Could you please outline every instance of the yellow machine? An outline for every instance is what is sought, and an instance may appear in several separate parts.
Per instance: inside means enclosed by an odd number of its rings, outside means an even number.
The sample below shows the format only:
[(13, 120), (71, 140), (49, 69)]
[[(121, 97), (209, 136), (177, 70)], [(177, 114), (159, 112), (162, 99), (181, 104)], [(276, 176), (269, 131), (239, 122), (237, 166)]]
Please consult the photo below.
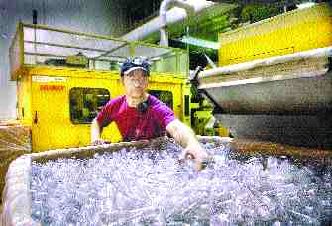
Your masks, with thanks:
[[(147, 56), (152, 63), (149, 90), (150, 94), (157, 96), (172, 108), (178, 118), (190, 126), (190, 87), (187, 82), (188, 66), (188, 54), (180, 49), (167, 48), (135, 42), (128, 42), (111, 38), (56, 29), (38, 25), (20, 24), (10, 50), (11, 68), (11, 79), (17, 81), (18, 106), (17, 107), (19, 120), (25, 125), (31, 126), (33, 151), (42, 151), (51, 149), (84, 146), (90, 144), (90, 123), (104, 104), (110, 99), (123, 94), (124, 90), (120, 82), (119, 65), (127, 56)], [(121, 140), (121, 136), (114, 123), (104, 129), (103, 138), (112, 142), (117, 142)]]
[(321, 3), (308, 8), (293, 10), (259, 22), (245, 26), (235, 30), (220, 34), (219, 37), (220, 48), (218, 53), (219, 55), (219, 66), (234, 64), (260, 59), (299, 52), (307, 50), (330, 46), (332, 42), (332, 32), (331, 7), (326, 3)]
[(236, 30), (220, 34), (219, 67), (202, 72), (195, 83), (199, 84), (198, 88), (207, 95), (220, 110), (214, 112), (214, 116), (229, 128), (234, 138), (266, 140), (274, 142), (300, 146), (331, 148), (330, 124), (331, 98), (331, 83), (332, 11), (329, 3), (320, 3), (308, 8), (298, 9), (252, 24), (240, 28)]
[[(231, 73), (232, 69), (239, 67), (236, 64), (282, 55), (331, 46), (332, 42), (332, 32), (331, 7), (326, 3), (321, 3), (308, 8), (294, 10), (260, 21), (256, 23), (244, 26), (238, 29), (219, 34), (219, 41), (220, 45), (218, 53), (219, 62), (218, 62), (220, 69), (224, 66), (233, 65), (224, 69), (224, 74), (212, 76), (206, 76), (200, 80), (208, 83), (207, 87), (215, 94), (215, 100), (225, 98), (228, 106), (234, 106), (247, 94), (249, 101), (254, 100), (255, 95), (258, 95), (257, 100), (261, 99), (260, 90), (250, 94), (248, 93), (243, 95), (244, 86), (240, 87), (235, 91), (230, 91), (226, 94), (221, 91), (229, 88), (228, 84), (219, 89), (216, 84), (223, 81), (235, 81), (246, 78), (260, 76), (255, 74), (245, 73)], [(193, 108), (194, 112), (192, 119), (195, 131), (199, 134), (204, 134), (209, 135), (209, 130), (211, 131), (211, 124), (209, 128), (207, 125), (212, 116), (212, 107), (205, 107), (201, 105)], [(226, 136), (230, 134), (228, 130), (216, 120), (215, 130), (217, 135)], [(248, 106), (245, 101), (242, 106)], [(232, 98), (238, 94), (238, 98)], [(269, 74), (266, 70), (265, 74)]]

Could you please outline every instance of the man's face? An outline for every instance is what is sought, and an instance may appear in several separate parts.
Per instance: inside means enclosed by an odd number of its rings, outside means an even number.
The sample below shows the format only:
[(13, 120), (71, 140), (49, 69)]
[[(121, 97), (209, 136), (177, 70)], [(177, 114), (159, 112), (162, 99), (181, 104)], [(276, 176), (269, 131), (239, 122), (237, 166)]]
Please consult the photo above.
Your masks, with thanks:
[(137, 69), (133, 71), (132, 71), (129, 73), (124, 75), (122, 79), (125, 89), (127, 97), (128, 96), (134, 97), (138, 98), (143, 96), (148, 85), (148, 78), (146, 75), (145, 71), (141, 69)]

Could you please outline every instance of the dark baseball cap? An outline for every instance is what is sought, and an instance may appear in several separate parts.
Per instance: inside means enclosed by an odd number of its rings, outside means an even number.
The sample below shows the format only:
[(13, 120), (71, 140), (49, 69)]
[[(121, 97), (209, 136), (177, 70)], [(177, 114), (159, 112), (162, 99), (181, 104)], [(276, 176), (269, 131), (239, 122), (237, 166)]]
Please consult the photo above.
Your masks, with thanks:
[(139, 69), (145, 71), (147, 77), (150, 73), (150, 67), (151, 65), (147, 58), (143, 57), (136, 57), (134, 58), (127, 58), (123, 63), (121, 66), (121, 76), (125, 76), (124, 75), (129, 73), (132, 71)]

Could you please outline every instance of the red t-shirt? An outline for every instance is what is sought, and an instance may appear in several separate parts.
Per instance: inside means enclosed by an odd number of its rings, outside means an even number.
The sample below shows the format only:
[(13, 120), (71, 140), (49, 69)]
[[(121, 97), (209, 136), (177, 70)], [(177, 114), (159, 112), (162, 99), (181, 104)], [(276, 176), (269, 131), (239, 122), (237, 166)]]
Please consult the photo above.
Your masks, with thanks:
[(102, 109), (97, 116), (97, 121), (103, 128), (109, 124), (113, 121), (116, 123), (122, 135), (124, 141), (128, 141), (154, 138), (166, 135), (166, 127), (169, 123), (175, 119), (174, 112), (162, 102), (154, 96), (150, 95), (148, 97), (148, 106), (147, 111), (143, 113), (138, 111), (138, 109), (134, 107), (129, 107), (125, 96), (120, 96), (116, 98), (110, 100)]

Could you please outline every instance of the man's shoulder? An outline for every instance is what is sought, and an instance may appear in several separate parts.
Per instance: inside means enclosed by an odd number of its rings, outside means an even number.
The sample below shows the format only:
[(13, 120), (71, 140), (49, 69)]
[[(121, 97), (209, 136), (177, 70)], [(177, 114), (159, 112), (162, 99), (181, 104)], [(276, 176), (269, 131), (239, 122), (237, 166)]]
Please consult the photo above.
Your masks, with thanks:
[(123, 103), (125, 100), (125, 96), (123, 95), (115, 97), (111, 99), (110, 99), (108, 103), (115, 104), (119, 103)]
[(167, 106), (167, 105), (157, 98), (151, 95), (150, 95), (151, 109), (151, 114), (158, 118), (158, 119), (161, 124), (163, 128), (167, 128), (166, 127), (169, 123), (175, 119), (175, 116), (173, 110)]
[(150, 94), (149, 97), (148, 101), (149, 99), (149, 105), (154, 106), (164, 105), (164, 103), (156, 97)]
[(107, 102), (106, 106), (109, 107), (121, 106), (123, 102), (124, 104), (125, 100), (125, 96), (121, 95), (123, 96), (118, 96), (111, 99)]
[(152, 95), (149, 95), (149, 104), (154, 110), (161, 111), (171, 111), (172, 113), (172, 110), (163, 102), (156, 97)]
[(119, 96), (118, 96), (114, 98), (113, 97), (114, 102), (124, 102), (126, 98), (125, 99), (125, 95), (121, 95)]

